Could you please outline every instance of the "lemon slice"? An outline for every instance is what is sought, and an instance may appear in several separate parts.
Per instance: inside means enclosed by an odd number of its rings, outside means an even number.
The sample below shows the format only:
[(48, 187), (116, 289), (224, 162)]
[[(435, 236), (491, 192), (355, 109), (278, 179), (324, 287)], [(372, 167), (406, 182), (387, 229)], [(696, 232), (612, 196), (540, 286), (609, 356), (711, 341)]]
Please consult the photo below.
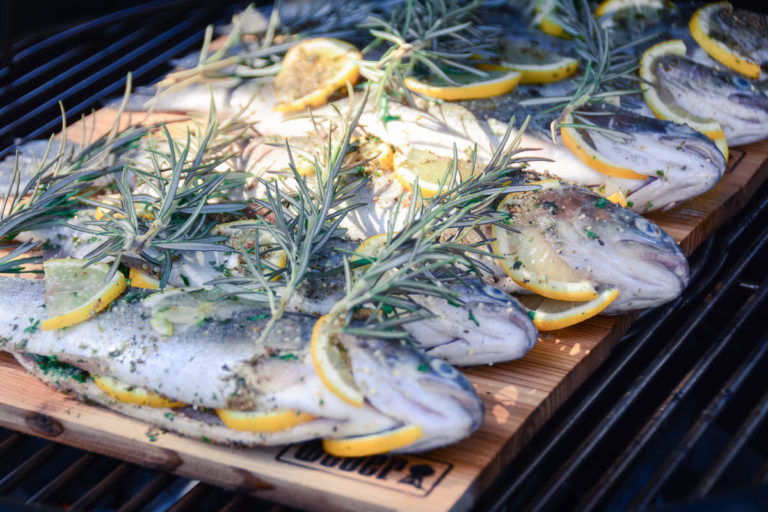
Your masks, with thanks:
[(535, 13), (540, 20), (539, 27), (543, 32), (556, 37), (565, 38), (571, 38), (570, 34), (568, 34), (563, 26), (559, 23), (554, 15), (554, 11), (556, 6), (557, 0), (536, 0), (534, 10)]
[(217, 409), (216, 412), (219, 417), (226, 426), (231, 429), (240, 431), (261, 432), (275, 432), (287, 429), (295, 426), (315, 419), (314, 415), (293, 410), (289, 410), (270, 412), (263, 412)]
[(595, 12), (595, 16), (599, 18), (604, 16), (611, 15), (616, 12), (629, 9), (641, 12), (645, 10), (664, 10), (668, 8), (668, 4), (663, 0), (605, 0), (599, 4)]
[[(510, 226), (517, 231), (511, 231), (496, 225), (492, 226), (493, 241), (492, 245), (495, 254), (502, 257), (499, 262), (506, 274), (522, 287), (548, 298), (558, 300), (589, 301), (599, 296), (593, 284), (586, 275), (570, 267), (546, 238), (539, 226), (528, 222), (515, 222), (515, 218), (534, 206), (537, 191), (508, 194), (497, 209), (510, 215)], [(560, 187), (558, 180), (547, 180), (539, 183), (543, 188)]]
[(360, 145), (358, 152), (360, 160), (367, 161), (363, 166), (365, 171), (369, 174), (375, 175), (381, 172), (391, 172), (394, 168), (394, 153), (390, 145), (378, 139), (369, 137), (360, 141)]
[(129, 280), (132, 287), (145, 289), (158, 290), (160, 289), (160, 280), (145, 272), (134, 268), (130, 268), (129, 275)]
[(578, 68), (578, 60), (564, 56), (525, 41), (513, 40), (506, 40), (501, 45), (500, 64), (478, 64), (479, 68), (485, 70), (513, 70), (521, 73), (520, 83), (524, 84), (556, 82), (574, 74)]
[(646, 50), (640, 59), (639, 70), (640, 77), (652, 85), (643, 87), (643, 92), (646, 102), (657, 118), (671, 121), (681, 124), (686, 124), (692, 128), (706, 135), (712, 139), (727, 159), (728, 155), (728, 148), (724, 133), (721, 126), (716, 120), (701, 118), (683, 109), (672, 100), (665, 102), (659, 94), (656, 86), (657, 82), (655, 69), (657, 58), (666, 55), (678, 55), (684, 57), (686, 53), (686, 47), (682, 40), (676, 39), (658, 43)]
[[(350, 258), (350, 263), (365, 262), (366, 260), (372, 262), (380, 253), (382, 249), (386, 246), (388, 234), (384, 233), (379, 233), (368, 238), (361, 243)], [(354, 269), (357, 271), (361, 271), (365, 266)]]
[(591, 168), (605, 175), (614, 177), (630, 179), (646, 180), (648, 176), (636, 172), (631, 169), (621, 165), (600, 154), (594, 146), (584, 138), (583, 132), (584, 130), (568, 125), (574, 123), (573, 116), (569, 114), (564, 118), (563, 125), (560, 129), (561, 138), (564, 145), (580, 160)]
[(116, 272), (108, 282), (104, 282), (111, 268), (107, 264), (96, 263), (84, 268), (87, 260), (66, 258), (48, 260), (43, 264), (46, 282), (45, 304), (49, 317), (41, 323), (41, 329), (48, 330), (62, 328), (85, 321), (104, 309), (124, 291), (127, 285), (122, 273)]
[(331, 330), (333, 319), (328, 315), (323, 315), (315, 323), (311, 340), (311, 352), (313, 364), (316, 372), (327, 388), (344, 401), (354, 406), (362, 406), (364, 399), (364, 395), (357, 387), (351, 372), (344, 347), (334, 339)]
[(605, 290), (592, 300), (584, 302), (554, 300), (538, 296), (519, 296), (518, 300), (529, 310), (534, 324), (539, 331), (547, 331), (561, 329), (579, 323), (600, 313), (612, 302), (617, 298), (619, 293), (617, 289), (610, 288)]
[[(440, 183), (444, 180), (443, 191), (447, 190), (452, 186), (446, 179), (454, 159), (438, 155), (428, 150), (408, 146), (404, 151), (397, 150), (394, 157), (394, 171), (396, 179), (402, 184), (405, 189), (412, 191), (417, 179), (419, 188), (423, 197), (434, 197), (440, 190)], [(457, 162), (459, 178), (463, 180), (468, 178), (472, 170), (470, 162), (461, 159)]]
[(606, 199), (625, 208), (628, 207), (628, 203), (626, 197), (622, 191), (618, 191), (606, 197)]
[(140, 406), (157, 407), (178, 408), (186, 406), (185, 403), (169, 399), (153, 391), (134, 386), (130, 386), (111, 377), (94, 375), (92, 377), (95, 384), (103, 391), (112, 398), (120, 402)]
[(274, 84), (278, 102), (274, 110), (286, 112), (301, 111), (308, 107), (317, 107), (326, 103), (330, 95), (349, 84), (353, 85), (358, 81), (359, 71), (357, 61), (362, 60), (362, 55), (353, 45), (336, 39), (324, 38), (316, 38), (303, 41), (290, 49), (284, 57), (281, 68), (275, 79)]
[(518, 71), (504, 70), (500, 71), (487, 71), (490, 76), (485, 78), (466, 72), (449, 74), (450, 78), (461, 85), (450, 84), (434, 76), (423, 81), (412, 76), (404, 79), (405, 86), (410, 90), (431, 98), (446, 100), (463, 100), (487, 98), (507, 93), (515, 89), (520, 82), (521, 75)]
[(727, 67), (752, 79), (758, 79), (761, 72), (760, 64), (756, 62), (748, 56), (741, 53), (738, 49), (730, 48), (722, 41), (713, 34), (712, 25), (713, 17), (722, 11), (732, 11), (733, 7), (730, 2), (725, 1), (708, 4), (698, 9), (690, 19), (689, 26), (691, 34), (696, 41), (707, 53), (711, 57)]
[(323, 439), (323, 448), (330, 455), (341, 457), (358, 457), (385, 453), (408, 446), (423, 436), (422, 428), (416, 425), (409, 425), (392, 430), (380, 433), (352, 437), (341, 439)]

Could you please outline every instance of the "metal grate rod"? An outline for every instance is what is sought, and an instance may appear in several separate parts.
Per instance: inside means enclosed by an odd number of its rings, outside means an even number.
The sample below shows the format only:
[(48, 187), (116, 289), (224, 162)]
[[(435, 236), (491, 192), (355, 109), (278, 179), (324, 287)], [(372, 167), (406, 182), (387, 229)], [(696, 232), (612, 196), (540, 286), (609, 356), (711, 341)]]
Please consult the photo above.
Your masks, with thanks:
[(0, 493), (6, 493), (12, 489), (22, 481), (29, 474), (41, 466), (58, 452), (61, 446), (54, 444), (47, 444), (31, 456), (0, 480)]
[(65, 485), (69, 483), (89, 467), (95, 458), (94, 454), (86, 453), (38, 491), (25, 502), (29, 504), (46, 501), (60, 490)]
[[(710, 347), (706, 354), (669, 395), (668, 399), (658, 408), (643, 428), (617, 460), (605, 473), (606, 476), (597, 483), (584, 502), (584, 508), (588, 510), (596, 506), (600, 500), (647, 444), (698, 382), (703, 375), (733, 339), (736, 332), (749, 314), (748, 309), (753, 309), (755, 302), (749, 301), (741, 309), (731, 324), (723, 330), (728, 333), (715, 345)], [(645, 506), (650, 499), (657, 494), (661, 487), (669, 478), (716, 416), (728, 402), (731, 394), (740, 387), (768, 349), (768, 346), (759, 346), (735, 373), (712, 402), (699, 417), (697, 421), (648, 483), (637, 495), (641, 503), (637, 504), (638, 508)], [(768, 281), (758, 299), (765, 301), (768, 296)]]
[(725, 292), (739, 280), (739, 276), (754, 256), (768, 241), (768, 228), (762, 233), (753, 246), (739, 261), (723, 285), (712, 299), (701, 306), (691, 315), (691, 320), (673, 337), (674, 342), (666, 346), (663, 352), (655, 359), (651, 365), (635, 382), (620, 401), (604, 418), (591, 434), (578, 448), (575, 455), (571, 456), (558, 473), (549, 480), (535, 500), (531, 510), (543, 510), (548, 502), (552, 500), (560, 487), (567, 481), (580, 465), (591, 458), (591, 454), (602, 439), (615, 425), (625, 412), (645, 390), (649, 382), (664, 368), (675, 353), (679, 350), (694, 331), (697, 325), (697, 319), (707, 315), (719, 302), (725, 296)]
[[(768, 413), (768, 390), (763, 396), (761, 400), (752, 410), (749, 417), (737, 432), (733, 436), (728, 444), (722, 451), (713, 465), (704, 477), (698, 487), (692, 495), (692, 497), (701, 498), (707, 494), (717, 481), (736, 455), (753, 434), (755, 430), (763, 421)], [(768, 338), (762, 340), (762, 346), (768, 345)]]
[(121, 485), (126, 477), (131, 472), (132, 468), (128, 463), (121, 463), (118, 466), (96, 485), (90, 489), (74, 503), (69, 509), (72, 512), (92, 509), (94, 504), (107, 492), (113, 487), (117, 485)]
[(175, 477), (167, 473), (160, 473), (143, 487), (125, 503), (118, 509), (118, 512), (133, 512), (141, 509), (159, 494), (162, 490), (166, 488)]

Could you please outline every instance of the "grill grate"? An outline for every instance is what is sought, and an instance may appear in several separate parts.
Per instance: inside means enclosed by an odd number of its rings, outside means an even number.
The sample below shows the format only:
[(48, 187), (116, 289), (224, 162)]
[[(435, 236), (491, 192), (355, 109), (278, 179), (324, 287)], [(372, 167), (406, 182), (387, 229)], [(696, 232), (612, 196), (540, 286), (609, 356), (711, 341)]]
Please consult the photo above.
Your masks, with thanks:
[(768, 185), (763, 186), (741, 215), (723, 227), (692, 256), (692, 287), (674, 303), (643, 314), (606, 362), (582, 386), (508, 468), (477, 510), (550, 510), (554, 509), (599, 510), (648, 509), (668, 503), (695, 500), (703, 507), (724, 490), (765, 484), (768, 465), (768, 421), (768, 396), (761, 391), (768, 388), (768, 333), (764, 319), (768, 308), (768, 281), (764, 265), (768, 254)]

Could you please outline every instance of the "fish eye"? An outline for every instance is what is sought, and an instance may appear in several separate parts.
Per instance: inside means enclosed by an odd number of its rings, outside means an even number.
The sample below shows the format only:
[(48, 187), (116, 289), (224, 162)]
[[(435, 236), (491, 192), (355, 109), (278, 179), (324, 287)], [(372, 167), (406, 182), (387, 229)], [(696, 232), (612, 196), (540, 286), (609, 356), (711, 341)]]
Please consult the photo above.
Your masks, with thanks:
[(483, 290), (486, 295), (494, 299), (500, 300), (504, 300), (508, 301), (509, 297), (506, 292), (503, 291), (496, 287), (489, 284), (485, 284)]
[(735, 85), (741, 88), (747, 88), (751, 85), (750, 84), (747, 80), (739, 76), (733, 76), (733, 81)]
[(653, 223), (642, 217), (637, 217), (635, 220), (635, 225), (637, 229), (641, 231), (641, 232), (654, 238), (659, 238), (661, 235), (661, 230), (658, 226)]
[(432, 368), (439, 376), (447, 378), (455, 378), (458, 374), (457, 370), (452, 366), (446, 362), (440, 359), (433, 359), (431, 363)]

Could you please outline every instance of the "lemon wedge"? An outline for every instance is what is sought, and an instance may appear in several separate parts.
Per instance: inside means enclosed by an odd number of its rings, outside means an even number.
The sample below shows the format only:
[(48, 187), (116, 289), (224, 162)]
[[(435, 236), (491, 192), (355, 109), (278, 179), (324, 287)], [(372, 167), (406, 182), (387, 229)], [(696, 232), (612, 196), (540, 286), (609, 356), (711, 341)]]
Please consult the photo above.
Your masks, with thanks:
[(539, 29), (548, 34), (556, 37), (565, 38), (570, 38), (571, 36), (567, 33), (565, 29), (559, 22), (554, 15), (554, 11), (556, 6), (557, 0), (535, 0), (534, 12), (539, 20), (540, 18)]
[(146, 272), (134, 268), (130, 268), (129, 275), (129, 280), (132, 287), (145, 289), (158, 290), (160, 289), (160, 280)]
[(621, 178), (643, 180), (648, 179), (646, 175), (638, 173), (627, 167), (617, 163), (600, 154), (594, 146), (590, 142), (585, 139), (583, 132), (588, 131), (567, 125), (574, 123), (573, 116), (569, 114), (564, 118), (563, 125), (560, 129), (560, 133), (563, 144), (581, 161), (591, 168), (605, 175), (615, 177)]
[(618, 290), (611, 288), (602, 292), (595, 298), (589, 301), (582, 302), (574, 301), (561, 301), (533, 295), (526, 296), (524, 295), (518, 296), (518, 300), (528, 309), (534, 324), (539, 331), (548, 331), (560, 329), (579, 323), (600, 313), (618, 297)]
[(361, 53), (352, 45), (341, 40), (326, 38), (316, 38), (303, 41), (290, 49), (284, 57), (281, 68), (275, 79), (274, 84), (278, 102), (274, 110), (286, 112), (294, 112), (301, 111), (308, 107), (317, 107), (326, 103), (330, 95), (349, 84), (354, 85), (359, 77), (358, 61), (362, 59)]
[(317, 374), (328, 389), (344, 401), (354, 406), (362, 406), (364, 399), (364, 395), (357, 387), (349, 367), (345, 348), (335, 339), (331, 330), (333, 319), (328, 315), (323, 315), (316, 321), (311, 338), (311, 352), (313, 365)]
[(127, 285), (122, 273), (116, 272), (108, 282), (104, 282), (111, 267), (102, 263), (95, 263), (85, 268), (87, 260), (66, 258), (47, 260), (43, 264), (46, 283), (45, 306), (50, 317), (41, 322), (41, 329), (48, 330), (62, 328), (85, 321), (104, 309), (124, 291)]
[(639, 70), (640, 77), (651, 85), (643, 87), (643, 92), (646, 102), (657, 118), (671, 121), (681, 124), (686, 124), (692, 128), (706, 135), (713, 140), (726, 158), (728, 158), (728, 146), (721, 126), (715, 119), (705, 119), (683, 109), (672, 100), (665, 102), (659, 94), (657, 87), (657, 79), (655, 70), (657, 59), (666, 55), (676, 55), (684, 57), (686, 53), (686, 47), (682, 40), (676, 39), (658, 43), (645, 51), (640, 59)]
[(358, 151), (359, 159), (366, 162), (363, 167), (367, 174), (377, 174), (381, 172), (391, 172), (394, 168), (394, 153), (391, 146), (380, 139), (369, 137), (361, 140)]
[(187, 405), (185, 403), (169, 399), (155, 392), (140, 387), (130, 386), (111, 377), (94, 375), (92, 377), (95, 384), (103, 391), (112, 398), (120, 402), (141, 406), (156, 407), (179, 408)]
[(293, 410), (288, 410), (269, 412), (263, 412), (232, 410), (219, 409), (215, 411), (219, 417), (226, 426), (231, 429), (240, 431), (261, 432), (275, 432), (287, 429), (295, 426), (315, 419), (314, 415)]
[(513, 70), (521, 73), (520, 83), (524, 84), (556, 82), (574, 74), (578, 68), (578, 60), (573, 58), (563, 56), (540, 46), (537, 46), (525, 41), (513, 40), (505, 40), (501, 45), (500, 64), (478, 64), (479, 68), (485, 70)]
[(409, 425), (392, 430), (379, 433), (340, 439), (323, 439), (323, 448), (330, 455), (341, 457), (358, 457), (384, 453), (408, 446), (423, 436), (423, 430), (418, 425)]
[(617, 12), (630, 9), (636, 11), (641, 12), (645, 10), (651, 10), (658, 11), (667, 9), (670, 6), (663, 0), (605, 0), (599, 4), (595, 12), (595, 16), (599, 18), (604, 16), (611, 15)]
[(468, 72), (452, 73), (448, 76), (460, 85), (450, 84), (436, 77), (432, 77), (422, 80), (411, 76), (404, 79), (405, 86), (410, 90), (431, 98), (446, 100), (463, 100), (487, 98), (507, 93), (515, 89), (520, 82), (521, 76), (520, 72), (509, 70), (500, 71), (486, 71), (490, 76), (486, 78)]
[[(494, 254), (502, 257), (499, 262), (506, 274), (522, 287), (548, 298), (566, 301), (588, 301), (597, 297), (598, 293), (587, 276), (569, 266), (545, 237), (540, 226), (527, 222), (515, 222), (516, 217), (527, 209), (534, 207), (537, 191), (510, 193), (501, 203), (497, 211), (509, 213), (512, 231), (494, 224), (492, 228)], [(560, 183), (556, 180), (546, 180), (538, 183), (542, 188), (559, 187)]]
[[(418, 185), (423, 197), (434, 197), (440, 190), (440, 183), (446, 181), (443, 185), (443, 191), (448, 190), (451, 186), (446, 177), (452, 167), (453, 159), (438, 155), (428, 150), (417, 148), (411, 146), (396, 152), (394, 158), (394, 171), (396, 179), (402, 184), (405, 189), (411, 191), (418, 178)], [(460, 180), (464, 180), (469, 177), (472, 169), (470, 162), (459, 158), (457, 165)]]
[(626, 197), (622, 191), (618, 191), (606, 197), (606, 199), (625, 208), (628, 207), (628, 203)]
[(702, 7), (695, 11), (689, 22), (689, 27), (691, 34), (696, 41), (707, 53), (711, 57), (727, 67), (752, 79), (759, 79), (761, 71), (760, 64), (738, 50), (727, 45), (713, 34), (712, 25), (713, 17), (724, 11), (732, 11), (733, 7), (730, 2), (723, 1), (709, 4)]

